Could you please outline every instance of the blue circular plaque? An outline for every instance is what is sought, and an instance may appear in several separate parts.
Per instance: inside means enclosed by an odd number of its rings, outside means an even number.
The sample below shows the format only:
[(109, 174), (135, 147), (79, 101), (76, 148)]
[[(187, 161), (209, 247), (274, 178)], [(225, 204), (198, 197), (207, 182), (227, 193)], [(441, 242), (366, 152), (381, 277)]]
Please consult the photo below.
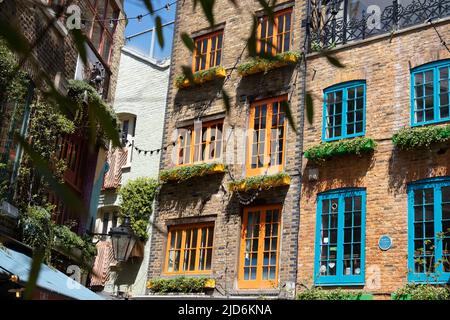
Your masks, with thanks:
[(392, 241), (391, 237), (387, 235), (384, 235), (379, 238), (379, 248), (384, 251), (389, 250), (392, 246)]

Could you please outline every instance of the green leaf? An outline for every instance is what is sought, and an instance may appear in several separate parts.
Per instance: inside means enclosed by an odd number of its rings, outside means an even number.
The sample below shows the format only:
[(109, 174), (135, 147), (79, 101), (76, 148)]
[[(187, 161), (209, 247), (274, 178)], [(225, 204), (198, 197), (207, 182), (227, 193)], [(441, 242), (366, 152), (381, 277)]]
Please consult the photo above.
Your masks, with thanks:
[(258, 23), (257, 21), (257, 17), (255, 16), (253, 16), (253, 21), (251, 33), (248, 39), (247, 40), (247, 49), (250, 57), (255, 57), (257, 54), (257, 49), (256, 51), (257, 44), (257, 40), (256, 36)]
[(165, 47), (164, 46), (164, 38), (162, 28), (162, 24), (161, 17), (159, 16), (157, 16), (155, 20), (156, 27), (156, 31), (158, 40), (158, 42), (161, 48)]
[[(111, 140), (114, 147), (120, 147), (121, 145), (117, 129), (113, 120), (110, 113), (103, 107), (100, 100), (95, 100), (89, 102), (89, 108), (93, 108), (93, 113), (99, 124), (104, 131), (106, 136)], [(93, 125), (95, 124), (90, 124)]]
[(26, 284), (24, 296), (25, 299), (28, 300), (32, 299), (32, 296), (37, 283), (41, 267), (45, 254), (45, 248), (41, 247), (39, 247), (34, 249), (32, 262), (28, 280)]
[(338, 68), (345, 68), (345, 65), (340, 62), (339, 59), (332, 55), (326, 51), (324, 51), (323, 54), (327, 59), (330, 64)]
[(86, 47), (87, 39), (85, 35), (79, 29), (75, 29), (71, 31), (73, 36), (75, 45), (80, 55), (80, 57), (84, 64), (87, 64), (87, 52)]
[(12, 26), (6, 21), (0, 19), (0, 37), (5, 39), (9, 48), (13, 51), (17, 53), (25, 55), (29, 53), (30, 47), (29, 43), (19, 30), (18, 28)]
[[(258, 1), (263, 8), (263, 9), (265, 13), (269, 19), (269, 20), (273, 22), (274, 20), (274, 16), (273, 5), (270, 4), (270, 0), (269, 1), (263, 0), (258, 0)], [(277, 3), (276, 2), (275, 0), (273, 4)]]
[(215, 22), (213, 11), (214, 6), (215, 4), (215, 0), (196, 0), (194, 4), (195, 6), (196, 4), (196, 2), (200, 1), (201, 6), (205, 16), (210, 24), (210, 26), (214, 26)]
[(227, 113), (229, 113), (231, 108), (231, 104), (229, 95), (228, 94), (225, 90), (226, 89), (222, 89), (222, 94), (224, 106), (225, 108)]
[(190, 82), (194, 82), (194, 76), (192, 70), (193, 69), (189, 66), (182, 66), (182, 70), (183, 74)]
[(305, 99), (306, 101), (306, 115), (308, 123), (311, 124), (313, 123), (314, 110), (313, 103), (313, 98), (311, 93), (307, 92), (306, 95)]
[(143, 0), (144, 4), (149, 12), (149, 13), (153, 14), (154, 11), (153, 8), (151, 1), (152, 0)]
[(193, 40), (187, 33), (183, 32), (181, 35), (181, 38), (186, 47), (192, 52), (195, 50), (195, 44)]
[(287, 101), (282, 101), (281, 103), (281, 107), (283, 108), (289, 123), (294, 132), (297, 133), (297, 129), (293, 117), (291, 110), (291, 106), (289, 102)]

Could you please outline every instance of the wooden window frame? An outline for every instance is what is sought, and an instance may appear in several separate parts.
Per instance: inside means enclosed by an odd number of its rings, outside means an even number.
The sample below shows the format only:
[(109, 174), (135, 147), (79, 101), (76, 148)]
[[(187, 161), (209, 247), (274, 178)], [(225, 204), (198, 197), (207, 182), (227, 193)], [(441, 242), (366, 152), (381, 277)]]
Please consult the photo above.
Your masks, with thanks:
[[(114, 36), (117, 26), (117, 21), (114, 22), (114, 26), (112, 30), (110, 30), (109, 19), (117, 19), (120, 14), (120, 10), (117, 6), (114, 0), (104, 0), (105, 6), (99, 10), (99, 2), (100, 1), (96, 0), (94, 5), (88, 0), (88, 6), (92, 14), (94, 20), (103, 20), (101, 21), (93, 21), (88, 32), (88, 37), (92, 43), (92, 38), (94, 30), (95, 25), (98, 24), (100, 25), (101, 31), (99, 43), (98, 47), (93, 43), (94, 46), (98, 53), (107, 64), (109, 64), (113, 47)], [(103, 52), (105, 44), (105, 39), (108, 39), (110, 42), (110, 47), (107, 54), (105, 58)], [(113, 17), (107, 17), (108, 8), (111, 5)]]
[[(263, 289), (276, 288), (278, 285), (280, 252), (281, 232), (282, 218), (282, 204), (272, 204), (274, 205), (269, 205), (249, 207), (244, 208), (243, 216), (242, 217), (239, 261), (238, 278), (238, 285), (239, 289)], [(278, 209), (278, 222), (277, 241), (275, 273), (275, 280), (262, 280), (262, 273), (264, 254), (265, 226), (266, 228), (265, 217), (266, 210)], [(260, 225), (258, 237), (258, 248), (256, 280), (244, 280), (244, 276), (246, 236), (246, 232), (248, 221), (248, 212), (260, 211), (260, 218), (259, 223)]]
[[(365, 243), (366, 239), (365, 232), (366, 227), (365, 222), (366, 218), (366, 190), (363, 188), (345, 188), (328, 191), (318, 194), (317, 199), (316, 230), (314, 276), (314, 281), (315, 285), (327, 286), (340, 285), (363, 285), (365, 280)], [(359, 260), (359, 273), (344, 274), (344, 261), (349, 259), (345, 257), (345, 245), (350, 245), (351, 249), (350, 260)], [(323, 201), (332, 201), (336, 200), (336, 225), (332, 227), (332, 215), (329, 209), (325, 215), (323, 212)], [(322, 248), (327, 248), (327, 253), (326, 257), (327, 265), (327, 273), (329, 269), (330, 263), (334, 263), (335, 274), (324, 274), (320, 271), (322, 259)], [(352, 211), (346, 212), (345, 201), (348, 197), (352, 199)], [(354, 210), (354, 200), (357, 196), (361, 198), (361, 206), (360, 210)], [(351, 226), (346, 225), (345, 213), (352, 212)], [(360, 212), (360, 225), (355, 225), (354, 212)], [(351, 229), (351, 237), (350, 241), (345, 242), (345, 230)], [(360, 229), (359, 241), (354, 241), (354, 230)], [(355, 258), (354, 244), (360, 246), (359, 257)], [(336, 231), (336, 242), (332, 242), (331, 231)], [(322, 232), (329, 232), (326, 240), (322, 241)], [(330, 254), (331, 250), (336, 252), (336, 257), (330, 260)], [(324, 228), (322, 217), (327, 216), (326, 225)], [(353, 272), (353, 263), (349, 269)]]
[[(177, 166), (183, 166), (195, 164), (211, 162), (216, 161), (222, 158), (223, 154), (224, 121), (222, 119), (218, 120), (212, 121), (202, 123), (201, 129), (207, 127), (207, 138), (206, 142), (205, 154), (209, 155), (210, 151), (211, 141), (211, 128), (220, 124), (222, 125), (222, 132), (220, 140), (220, 153), (217, 157), (217, 144), (219, 139), (214, 140), (216, 148), (215, 157), (212, 159), (200, 160), (196, 160), (195, 154), (196, 145), (200, 146), (199, 147), (199, 153), (201, 148), (202, 143), (201, 139), (199, 144), (196, 144), (196, 141), (197, 134), (195, 125), (193, 126), (181, 128), (191, 132), (182, 136), (185, 138), (190, 135), (190, 141), (189, 145), (186, 144), (187, 138), (183, 143), (183, 160), (184, 162), (185, 155), (185, 151), (188, 147), (190, 152), (189, 157), (189, 161), (187, 162), (180, 163), (181, 141), (181, 136), (179, 133), (177, 140)], [(198, 159), (201, 158), (199, 154)]]
[[(168, 275), (183, 275), (187, 274), (191, 275), (210, 274), (212, 270), (213, 261), (212, 258), (214, 250), (214, 240), (215, 226), (214, 222), (205, 222), (203, 223), (187, 224), (173, 225), (168, 227), (166, 250), (165, 254), (166, 254), (163, 274)], [(183, 271), (184, 263), (184, 253), (186, 250), (185, 246), (186, 242), (186, 234), (188, 230), (200, 230), (203, 228), (212, 228), (213, 235), (212, 242), (211, 246), (202, 247), (200, 246), (202, 233), (200, 232), (197, 233), (197, 242), (195, 250), (196, 254), (195, 261), (195, 269)], [(180, 258), (179, 271), (168, 271), (170, 253), (171, 249), (170, 244), (172, 232), (182, 231), (182, 238), (181, 242), (180, 249), (175, 249), (180, 251)], [(210, 269), (200, 270), (199, 271), (200, 249), (211, 249), (211, 264)], [(209, 234), (207, 234), (206, 236), (207, 242)], [(189, 247), (188, 250), (192, 250)]]
[[(293, 11), (293, 7), (287, 8), (274, 13), (274, 18), (272, 39), (273, 39), (272, 45), (272, 49), (270, 53), (273, 57), (277, 54), (285, 52), (284, 48), (285, 44), (284, 39), (282, 48), (279, 52), (278, 47), (278, 35), (287, 33), (286, 26), (284, 22), (282, 34), (278, 32), (278, 28), (279, 18), (290, 12), (290, 22), (289, 37), (288, 41), (289, 43), (289, 47), (288, 52), (291, 48), (292, 36), (293, 27), (292, 25)], [(261, 38), (263, 22), (267, 20), (266, 35), (270, 24), (273, 22), (268, 21), (268, 16), (262, 16), (258, 24), (256, 38), (257, 36), (256, 51), (259, 55), (261, 52)]]
[[(224, 30), (222, 29), (205, 35), (199, 36), (193, 39), (195, 44), (200, 41), (207, 39), (207, 48), (205, 53), (206, 59), (205, 64), (205, 68), (201, 68), (201, 63), (199, 63), (199, 68), (196, 68), (196, 59), (198, 55), (197, 46), (196, 46), (193, 54), (192, 65), (192, 71), (194, 72), (207, 70), (215, 67), (221, 65), (217, 63), (217, 58), (220, 57), (220, 62), (222, 62), (222, 58), (224, 38)], [(222, 40), (220, 48), (218, 47), (218, 43), (216, 44), (216, 48), (212, 49), (212, 39), (221, 35), (222, 36)], [(220, 51), (218, 55), (215, 58), (215, 64), (210, 66), (211, 60), (211, 56), (213, 52), (216, 53)]]
[[(281, 163), (277, 165), (268, 165), (271, 157), (270, 150), (271, 152), (271, 127), (273, 111), (273, 103), (278, 102), (280, 106), (282, 101), (287, 101), (287, 95), (256, 101), (251, 104), (247, 140), (246, 176), (250, 176), (261, 175), (270, 169), (272, 171), (277, 172), (281, 172), (284, 167), (286, 152), (286, 137), (287, 133), (286, 117), (284, 117), (283, 148), (283, 153)], [(256, 106), (263, 105), (263, 103), (267, 105), (266, 121), (265, 144), (263, 167), (257, 168), (252, 168), (252, 152), (255, 111)], [(269, 122), (270, 124), (270, 130), (267, 130)]]
[[(437, 177), (416, 181), (409, 183), (407, 187), (408, 203), (408, 282), (417, 283), (426, 283), (441, 284), (450, 282), (450, 273), (444, 267), (450, 257), (450, 254), (445, 250), (444, 241), (447, 242), (450, 237), (443, 225), (449, 223), (450, 219), (444, 217), (444, 210), (450, 203), (443, 198), (443, 188), (450, 188), (450, 177), (445, 177)], [(418, 205), (415, 201), (415, 191), (424, 191), (431, 188), (433, 198), (432, 202), (426, 202), (423, 196), (423, 202)], [(434, 270), (426, 270), (426, 266), (422, 263), (423, 271), (416, 271), (417, 259), (423, 259), (428, 257), (432, 258), (437, 265), (433, 264)], [(426, 216), (426, 205), (433, 205), (433, 215), (431, 218)], [(417, 220), (415, 210), (416, 206), (422, 208), (422, 220)], [(426, 225), (432, 222), (432, 235), (427, 235)], [(416, 224), (421, 224), (422, 235), (418, 236), (416, 233)], [(415, 244), (418, 241), (422, 242), (422, 251), (416, 251)], [(424, 241), (431, 241), (430, 248)], [(439, 238), (439, 234), (443, 234), (443, 238)]]

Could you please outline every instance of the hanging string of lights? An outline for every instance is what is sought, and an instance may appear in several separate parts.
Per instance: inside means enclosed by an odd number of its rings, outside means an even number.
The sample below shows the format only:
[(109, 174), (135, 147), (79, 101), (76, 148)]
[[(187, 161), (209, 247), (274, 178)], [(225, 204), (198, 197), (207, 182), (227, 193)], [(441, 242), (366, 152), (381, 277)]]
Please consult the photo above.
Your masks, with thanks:
[[(86, 20), (85, 18), (84, 23), (89, 22), (93, 23), (96, 22), (109, 22), (110, 26), (113, 27), (116, 22), (123, 21), (138, 20), (136, 21), (141, 22), (143, 18), (147, 16), (152, 15), (160, 11), (165, 10), (170, 11), (173, 6), (177, 4), (177, 2), (182, 0), (175, 0), (171, 2), (168, 2), (163, 6), (152, 11), (136, 15), (136, 16), (121, 18), (116, 18), (112, 17), (100, 19), (90, 19)], [(60, 17), (65, 18), (66, 18), (70, 16), (64, 15), (66, 14), (61, 14)]]

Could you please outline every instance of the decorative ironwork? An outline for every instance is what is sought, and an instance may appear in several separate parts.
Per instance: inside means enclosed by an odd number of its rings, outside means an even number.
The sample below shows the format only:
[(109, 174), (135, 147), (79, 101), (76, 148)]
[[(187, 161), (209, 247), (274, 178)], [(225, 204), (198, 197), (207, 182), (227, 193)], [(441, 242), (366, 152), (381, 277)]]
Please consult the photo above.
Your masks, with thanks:
[(376, 1), (372, 4), (367, 0), (356, 1), (346, 0), (310, 0), (311, 4), (311, 19), (309, 22), (310, 50), (315, 51), (321, 48), (328, 48), (354, 41), (361, 40), (377, 35), (388, 33), (415, 25), (425, 23), (430, 20), (433, 20), (450, 16), (450, 0), (406, 0), (380, 1)]

